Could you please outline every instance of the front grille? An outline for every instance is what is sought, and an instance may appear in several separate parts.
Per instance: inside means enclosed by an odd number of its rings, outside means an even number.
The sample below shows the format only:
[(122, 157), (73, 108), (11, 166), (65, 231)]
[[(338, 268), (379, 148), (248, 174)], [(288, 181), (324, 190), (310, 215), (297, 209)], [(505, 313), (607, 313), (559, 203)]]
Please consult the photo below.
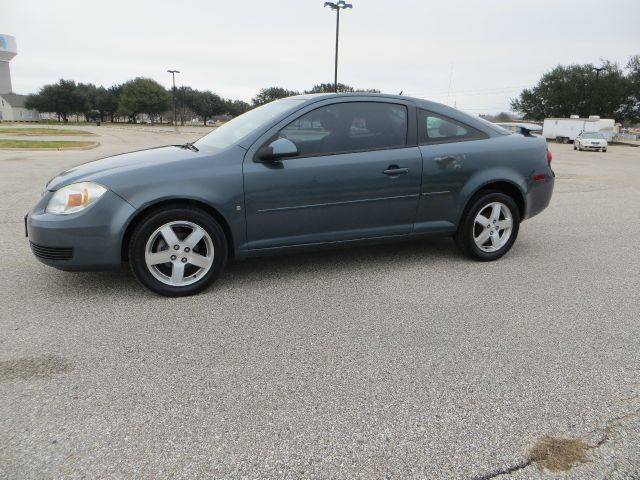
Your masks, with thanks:
[(73, 249), (69, 247), (52, 247), (39, 245), (32, 242), (30, 242), (31, 249), (36, 257), (48, 260), (70, 260), (73, 255)]

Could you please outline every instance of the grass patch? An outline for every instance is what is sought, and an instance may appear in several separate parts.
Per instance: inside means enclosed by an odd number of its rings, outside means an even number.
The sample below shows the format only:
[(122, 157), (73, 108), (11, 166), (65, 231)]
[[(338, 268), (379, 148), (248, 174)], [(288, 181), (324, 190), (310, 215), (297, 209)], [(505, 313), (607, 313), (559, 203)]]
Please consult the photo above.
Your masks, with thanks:
[(540, 470), (546, 469), (553, 472), (566, 471), (570, 470), (575, 464), (589, 462), (587, 455), (589, 447), (584, 440), (577, 438), (566, 438), (552, 437), (547, 435), (540, 440), (532, 449), (529, 456), (532, 462), (536, 464)]
[(6, 140), (0, 139), (0, 149), (5, 148), (14, 148), (18, 149), (22, 148), (27, 149), (63, 149), (87, 147), (95, 145), (95, 142), (87, 141), (89, 142), (77, 141), (50, 141), (28, 140)]
[(0, 128), (0, 134), (9, 134), (29, 136), (42, 135), (65, 135), (94, 136), (94, 133), (82, 130), (78, 130), (59, 128), (29, 127), (24, 128), (16, 127), (10, 127), (8, 128)]

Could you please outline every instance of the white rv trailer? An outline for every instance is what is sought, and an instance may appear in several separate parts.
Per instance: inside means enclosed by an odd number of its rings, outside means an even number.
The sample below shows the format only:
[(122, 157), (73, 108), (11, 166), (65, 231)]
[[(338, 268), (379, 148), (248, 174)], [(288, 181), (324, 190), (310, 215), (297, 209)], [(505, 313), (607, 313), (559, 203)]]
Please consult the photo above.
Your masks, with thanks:
[(615, 124), (615, 120), (611, 119), (602, 119), (598, 116), (591, 116), (588, 118), (579, 118), (576, 114), (568, 118), (549, 118), (544, 120), (542, 136), (548, 139), (552, 139), (564, 143), (572, 142), (582, 132), (597, 132), (603, 135), (607, 141), (612, 141), (614, 133)]

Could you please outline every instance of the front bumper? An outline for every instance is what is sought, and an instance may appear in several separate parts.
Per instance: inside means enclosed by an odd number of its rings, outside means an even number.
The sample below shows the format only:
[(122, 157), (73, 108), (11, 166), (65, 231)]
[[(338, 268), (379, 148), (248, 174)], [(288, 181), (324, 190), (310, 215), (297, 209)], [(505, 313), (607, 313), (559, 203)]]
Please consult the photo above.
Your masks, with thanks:
[(583, 150), (593, 150), (595, 151), (605, 149), (607, 148), (607, 145), (586, 145), (582, 144), (581, 146)]
[(45, 264), (62, 270), (79, 271), (116, 269), (121, 265), (122, 259), (121, 247), (126, 226), (135, 211), (134, 207), (113, 192), (107, 191), (97, 202), (82, 212), (68, 215), (57, 215), (44, 212), (53, 192), (46, 192), (40, 201), (25, 217), (25, 227), (32, 251), (38, 260)]

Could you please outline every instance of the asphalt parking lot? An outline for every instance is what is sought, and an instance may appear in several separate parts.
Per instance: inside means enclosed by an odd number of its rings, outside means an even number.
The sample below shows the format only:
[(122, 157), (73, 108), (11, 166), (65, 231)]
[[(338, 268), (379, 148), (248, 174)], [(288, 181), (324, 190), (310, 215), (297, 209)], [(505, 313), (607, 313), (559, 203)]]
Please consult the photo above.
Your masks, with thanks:
[[(516, 246), (501, 261), (486, 264), (465, 260), (448, 239), (415, 242), (243, 261), (231, 265), (213, 288), (196, 297), (172, 299), (155, 296), (138, 285), (128, 271), (105, 273), (64, 273), (37, 263), (24, 236), (23, 215), (37, 200), (46, 182), (63, 169), (110, 154), (158, 145), (195, 140), (204, 129), (121, 128), (93, 127), (102, 145), (95, 150), (60, 152), (0, 151), (0, 247), (0, 478), (324, 478), (407, 479), (513, 478), (640, 479), (640, 148), (610, 146), (608, 153), (574, 152), (571, 145), (551, 144), (558, 183), (550, 208), (522, 225)], [(562, 474), (543, 471), (529, 459), (530, 450), (546, 435), (584, 439), (589, 460)]]

